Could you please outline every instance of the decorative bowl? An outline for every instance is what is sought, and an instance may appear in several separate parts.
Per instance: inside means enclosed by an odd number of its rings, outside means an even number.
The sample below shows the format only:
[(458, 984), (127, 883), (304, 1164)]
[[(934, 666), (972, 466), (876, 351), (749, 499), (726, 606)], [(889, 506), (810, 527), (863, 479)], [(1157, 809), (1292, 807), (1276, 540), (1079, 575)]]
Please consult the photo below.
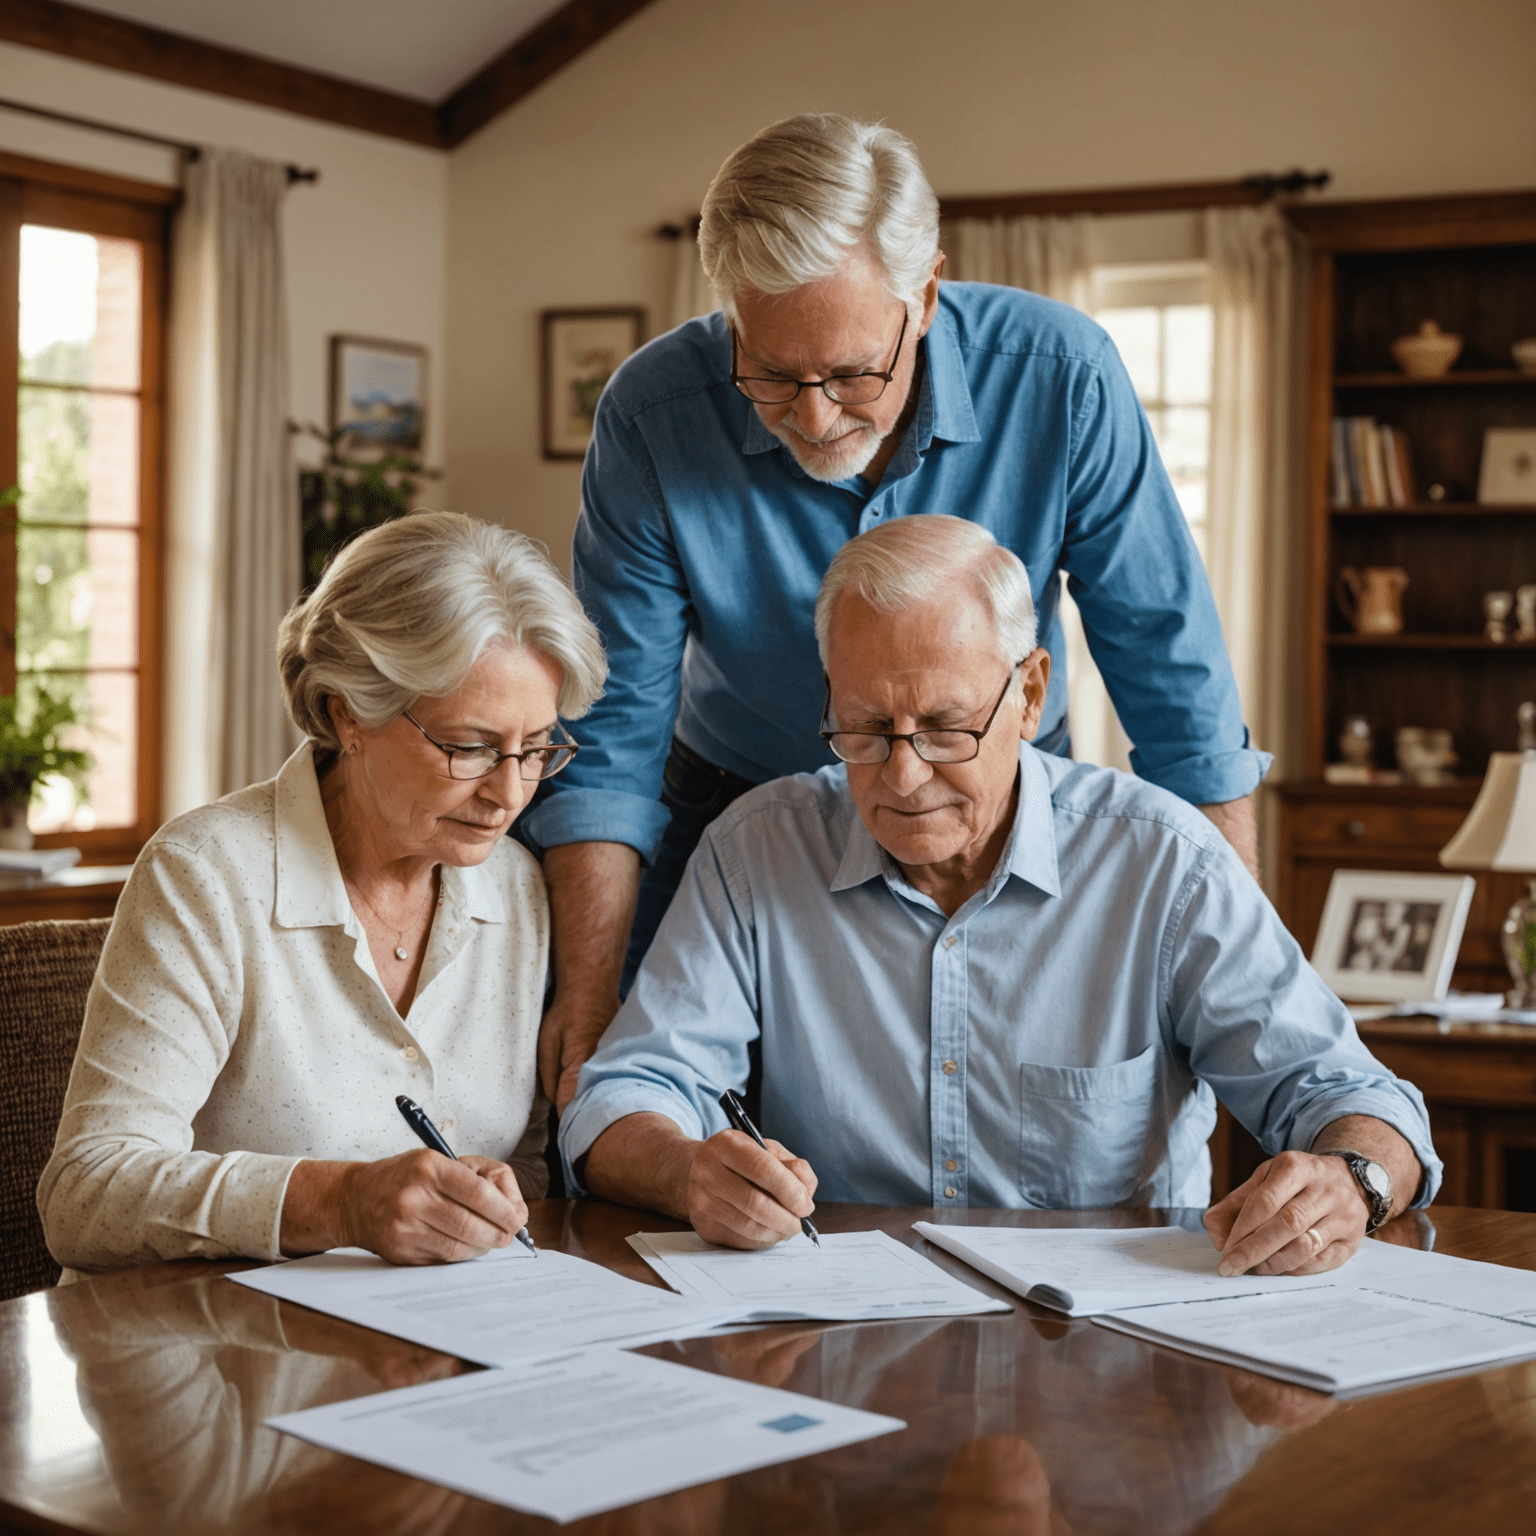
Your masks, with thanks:
[(1444, 333), (1434, 320), (1424, 320), (1415, 335), (1400, 337), (1391, 344), (1391, 353), (1400, 368), (1411, 377), (1420, 378), (1440, 377), (1447, 373), (1460, 354), (1463, 343), (1459, 335)]
[(1536, 336), (1513, 342), (1511, 352), (1517, 367), (1523, 372), (1536, 375)]

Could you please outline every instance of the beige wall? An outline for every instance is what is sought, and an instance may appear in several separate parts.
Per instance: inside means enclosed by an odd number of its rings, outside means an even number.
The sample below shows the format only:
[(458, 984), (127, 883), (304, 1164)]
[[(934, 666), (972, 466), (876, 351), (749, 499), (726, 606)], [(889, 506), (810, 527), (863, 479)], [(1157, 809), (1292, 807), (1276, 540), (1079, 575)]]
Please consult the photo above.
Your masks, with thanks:
[(886, 120), (914, 138), (940, 194), (1221, 178), (1299, 165), (1333, 171), (1332, 196), (1355, 198), (1536, 185), (1536, 5), (1524, 0), (953, 0), (782, 0), (768, 8), (735, 0), (658, 0), (450, 157), (448, 206), (449, 457), (457, 508), (525, 528), (565, 560), (579, 495), (577, 466), (540, 459), (536, 384), (538, 310), (549, 306), (645, 303), (658, 330), (667, 316), (671, 248), (649, 232), (692, 212), (724, 155), (763, 124), (798, 110), (837, 110)]
[[(327, 336), (347, 333), (416, 342), (431, 349), (429, 455), (439, 463), (444, 450), (444, 409), (447, 396), (444, 310), (447, 155), (417, 147), (0, 43), (0, 96), (178, 138), (228, 147), (321, 170), (319, 184), (293, 188), (285, 212), (293, 413), (298, 420), (326, 423)], [(60, 126), (0, 110), (0, 149), (162, 183), (176, 177), (175, 154), (112, 137)]]

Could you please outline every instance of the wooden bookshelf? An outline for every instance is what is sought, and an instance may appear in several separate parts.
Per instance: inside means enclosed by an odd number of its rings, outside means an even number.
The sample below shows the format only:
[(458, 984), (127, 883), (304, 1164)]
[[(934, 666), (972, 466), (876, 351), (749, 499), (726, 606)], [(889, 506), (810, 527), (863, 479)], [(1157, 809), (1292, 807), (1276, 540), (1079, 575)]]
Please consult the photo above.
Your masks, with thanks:
[(1409, 376), (1398, 371), (1362, 373), (1339, 375), (1334, 380), (1335, 390), (1391, 388), (1435, 389), (1463, 386), (1496, 385), (1536, 386), (1536, 374), (1514, 369), (1459, 370), (1454, 368), (1446, 374), (1429, 378)]

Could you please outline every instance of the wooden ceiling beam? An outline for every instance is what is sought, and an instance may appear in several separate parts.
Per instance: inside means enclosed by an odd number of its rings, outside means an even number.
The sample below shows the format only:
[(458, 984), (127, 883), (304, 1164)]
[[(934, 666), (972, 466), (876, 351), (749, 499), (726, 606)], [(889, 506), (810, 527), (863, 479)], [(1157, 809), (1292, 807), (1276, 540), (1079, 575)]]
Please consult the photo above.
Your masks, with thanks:
[(650, 0), (568, 0), (436, 105), (268, 58), (209, 43), (58, 0), (4, 0), (0, 5), (0, 39), (110, 68), (429, 147), (450, 148), (464, 141), (648, 4)]

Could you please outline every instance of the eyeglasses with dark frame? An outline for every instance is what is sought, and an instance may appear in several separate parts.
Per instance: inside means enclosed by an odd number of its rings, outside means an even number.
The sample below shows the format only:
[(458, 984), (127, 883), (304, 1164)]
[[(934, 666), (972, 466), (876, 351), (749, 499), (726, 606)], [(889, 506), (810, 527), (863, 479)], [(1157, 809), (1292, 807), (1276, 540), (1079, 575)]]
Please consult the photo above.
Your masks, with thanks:
[(739, 340), (735, 327), (731, 326), (733, 347), (731, 381), (750, 401), (768, 404), (789, 404), (806, 388), (820, 388), (832, 402), (840, 404), (869, 404), (881, 397), (892, 380), (904, 341), (909, 315), (904, 305), (901, 327), (889, 367), (883, 372), (863, 372), (830, 376), (826, 379), (801, 381), (785, 378), (765, 378), (741, 375), (736, 368), (736, 356)]
[(831, 701), (830, 678), (827, 682), (820, 735), (838, 758), (845, 762), (863, 765), (883, 763), (889, 759), (893, 742), (906, 741), (924, 762), (945, 764), (969, 761), (978, 755), (981, 741), (989, 732), (1021, 662), (1010, 667), (1004, 686), (984, 724), (979, 730), (952, 728), (904, 733), (846, 731), (826, 728)]
[(569, 740), (527, 748), (520, 752), (505, 753), (488, 744), (452, 744), (443, 742), (432, 735), (406, 710), (403, 715), (427, 740), (447, 756), (448, 777), (458, 780), (471, 780), (485, 777), (496, 771), (505, 760), (517, 760), (523, 781), (538, 781), (552, 777), (568, 765), (579, 749), (579, 745)]

